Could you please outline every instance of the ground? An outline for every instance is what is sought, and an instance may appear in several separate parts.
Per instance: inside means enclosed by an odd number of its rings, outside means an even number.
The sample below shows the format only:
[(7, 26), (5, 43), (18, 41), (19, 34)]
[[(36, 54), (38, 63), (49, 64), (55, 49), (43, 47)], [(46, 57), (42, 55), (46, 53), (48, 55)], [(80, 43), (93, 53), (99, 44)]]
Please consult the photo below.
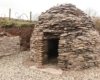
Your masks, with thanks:
[(33, 66), (32, 62), (27, 61), (27, 60), (29, 56), (29, 51), (23, 51), (25, 52), (20, 52), (9, 56), (1, 57), (0, 60), (0, 80), (100, 80), (100, 68), (94, 68), (82, 71), (63, 71), (63, 73), (61, 74), (53, 74), (39, 70), (40, 69), (30, 68)]

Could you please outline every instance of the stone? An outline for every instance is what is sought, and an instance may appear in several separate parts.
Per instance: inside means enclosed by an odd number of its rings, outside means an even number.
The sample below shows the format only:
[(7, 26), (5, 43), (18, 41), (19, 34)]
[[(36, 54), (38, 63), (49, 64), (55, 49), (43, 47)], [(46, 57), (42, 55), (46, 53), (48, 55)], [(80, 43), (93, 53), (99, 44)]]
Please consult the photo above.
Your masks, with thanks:
[[(30, 57), (35, 63), (40, 64), (40, 63), (43, 64), (47, 61), (48, 61), (48, 40), (53, 39), (59, 39), (58, 48), (58, 58), (57, 56), (58, 61), (58, 65), (64, 70), (76, 70), (85, 69), (90, 67), (94, 67), (98, 65), (100, 65), (99, 61), (100, 63), (100, 36), (98, 32), (97, 32), (93, 23), (90, 17), (87, 17), (87, 14), (86, 14), (75, 6), (76, 5), (68, 4), (62, 4), (51, 8), (45, 12), (44, 12), (40, 15), (36, 25), (35, 25), (33, 33), (31, 39), (30, 43), (31, 45), (30, 50), (31, 48), (30, 54), (31, 52)], [(35, 34), (37, 35), (34, 35)], [(43, 35), (40, 35), (41, 34)], [(40, 56), (41, 55), (43, 56)], [(89, 62), (90, 61), (92, 62)], [(97, 64), (94, 64), (95, 63)]]
[(1, 38), (0, 36), (0, 56), (5, 56), (10, 55), (16, 53), (20, 51), (20, 37), (19, 36), (11, 37), (6, 36), (2, 36)]

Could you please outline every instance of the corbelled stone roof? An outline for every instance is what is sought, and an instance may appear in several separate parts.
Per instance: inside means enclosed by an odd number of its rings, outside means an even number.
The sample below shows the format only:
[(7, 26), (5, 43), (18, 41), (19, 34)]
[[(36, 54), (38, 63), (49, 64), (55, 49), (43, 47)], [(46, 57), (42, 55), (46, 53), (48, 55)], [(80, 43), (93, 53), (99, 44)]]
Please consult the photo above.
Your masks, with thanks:
[(46, 28), (48, 27), (49, 29), (53, 29), (53, 25), (55, 27), (67, 27), (67, 30), (70, 26), (70, 28), (73, 27), (71, 28), (78, 27), (88, 27), (86, 28), (94, 27), (93, 22), (92, 23), (91, 18), (87, 17), (87, 16), (84, 12), (77, 8), (75, 8), (77, 7), (71, 4), (60, 4), (62, 5), (58, 5), (51, 8), (45, 12), (42, 13), (39, 17), (38, 24), (42, 26), (43, 29), (43, 27)]

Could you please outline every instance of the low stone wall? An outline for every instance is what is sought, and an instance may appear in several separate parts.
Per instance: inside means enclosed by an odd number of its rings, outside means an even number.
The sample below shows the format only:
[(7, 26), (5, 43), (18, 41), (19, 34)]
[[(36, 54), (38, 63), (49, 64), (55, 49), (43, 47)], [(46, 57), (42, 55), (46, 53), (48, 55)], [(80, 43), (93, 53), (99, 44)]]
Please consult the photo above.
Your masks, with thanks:
[(11, 37), (6, 36), (2, 36), (1, 38), (0, 36), (0, 57), (13, 54), (20, 51), (20, 37), (19, 36)]
[(34, 29), (34, 24), (30, 25), (24, 25), (18, 26), (11, 24), (13, 25), (8, 25), (0, 27), (0, 32), (2, 32), (2, 31), (7, 33), (11, 35), (12, 36), (20, 36), (20, 47), (22, 51), (25, 50), (29, 50), (30, 48), (30, 38), (32, 33)]

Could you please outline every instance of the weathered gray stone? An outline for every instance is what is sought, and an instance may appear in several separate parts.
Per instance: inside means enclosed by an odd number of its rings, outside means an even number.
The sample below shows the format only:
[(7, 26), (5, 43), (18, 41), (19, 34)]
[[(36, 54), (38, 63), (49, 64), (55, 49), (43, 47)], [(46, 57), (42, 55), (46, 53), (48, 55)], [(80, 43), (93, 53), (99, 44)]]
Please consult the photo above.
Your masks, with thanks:
[(20, 51), (20, 40), (19, 36), (13, 37), (4, 36), (0, 37), (0, 55), (1, 57), (4, 56), (10, 55), (15, 53), (19, 51)]
[[(90, 67), (97, 66), (100, 64), (100, 58), (99, 60), (100, 54), (100, 36), (98, 32), (96, 31), (92, 21), (90, 17), (86, 17), (88, 16), (82, 11), (74, 6), (75, 5), (69, 4), (61, 4), (61, 5), (53, 7), (48, 10), (40, 15), (39, 18), (39, 19), (34, 29), (34, 31), (31, 38), (31, 49), (30, 56), (32, 60), (36, 63), (41, 64), (45, 63), (46, 60), (47, 62), (48, 56), (47, 54), (48, 50), (48, 43), (47, 43), (49, 39), (58, 38), (59, 38), (58, 59), (58, 64), (61, 68), (65, 70), (72, 69), (78, 70), (79, 69), (85, 69)], [(90, 61), (92, 62), (89, 62)], [(95, 63), (97, 64), (94, 64)]]

